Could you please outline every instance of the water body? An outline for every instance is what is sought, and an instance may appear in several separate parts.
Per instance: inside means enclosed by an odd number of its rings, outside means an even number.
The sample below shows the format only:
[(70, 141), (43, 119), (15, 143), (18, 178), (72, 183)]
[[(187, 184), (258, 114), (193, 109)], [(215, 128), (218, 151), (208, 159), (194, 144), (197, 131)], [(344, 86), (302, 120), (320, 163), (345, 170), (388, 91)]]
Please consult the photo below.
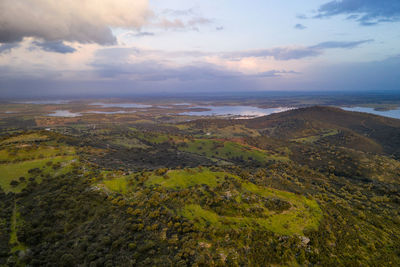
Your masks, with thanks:
[(187, 108), (184, 106), (190, 106), (193, 104), (189, 103), (176, 103), (172, 104), (168, 105), (170, 106), (164, 105), (158, 105), (155, 107), (165, 109), (180, 108)]
[(252, 117), (257, 117), (269, 115), (275, 113), (283, 112), (294, 108), (283, 107), (273, 108), (262, 108), (250, 106), (197, 106), (196, 108), (205, 108), (210, 110), (204, 111), (192, 111), (180, 113), (181, 115), (198, 116), (239, 116), (251, 118)]
[(368, 113), (382, 116), (392, 118), (400, 119), (400, 111), (399, 107), (398, 109), (382, 111), (378, 111), (373, 108), (367, 107), (340, 107), (344, 110), (348, 111), (352, 111)]
[(63, 104), (67, 104), (71, 101), (67, 100), (39, 100), (35, 101), (29, 101), (17, 102), (15, 103), (30, 104), (43, 104), (41, 105), (50, 104), (58, 104), (56, 105)]
[(82, 116), (82, 114), (80, 113), (75, 113), (71, 112), (68, 110), (57, 110), (53, 113), (47, 114), (47, 116), (60, 117), (75, 117)]
[(112, 103), (94, 102), (96, 103), (92, 103), (89, 105), (103, 106), (101, 107), (108, 108), (116, 107), (119, 108), (148, 108), (153, 106), (151, 105), (140, 104), (132, 103)]
[(189, 103), (175, 103), (172, 105), (177, 106), (189, 106), (193, 104)]
[(131, 111), (129, 112), (121, 110), (119, 111), (87, 111), (83, 113), (88, 114), (120, 114), (129, 113), (133, 113), (136, 111)]

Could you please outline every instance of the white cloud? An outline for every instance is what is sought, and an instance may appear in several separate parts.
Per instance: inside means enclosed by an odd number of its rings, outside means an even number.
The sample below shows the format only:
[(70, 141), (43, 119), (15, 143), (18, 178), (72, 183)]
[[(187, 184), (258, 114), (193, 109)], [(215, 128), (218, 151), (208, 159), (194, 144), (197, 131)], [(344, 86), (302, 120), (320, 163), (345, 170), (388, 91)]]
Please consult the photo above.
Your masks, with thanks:
[(0, 0), (0, 42), (5, 43), (19, 41), (25, 37), (32, 37), (41, 38), (47, 41), (74, 41), (82, 43), (114, 44), (116, 39), (111, 30), (111, 27), (116, 27), (131, 29), (138, 29), (146, 24), (151, 15), (148, 5), (148, 0), (82, 0), (78, 1), (74, 0)]

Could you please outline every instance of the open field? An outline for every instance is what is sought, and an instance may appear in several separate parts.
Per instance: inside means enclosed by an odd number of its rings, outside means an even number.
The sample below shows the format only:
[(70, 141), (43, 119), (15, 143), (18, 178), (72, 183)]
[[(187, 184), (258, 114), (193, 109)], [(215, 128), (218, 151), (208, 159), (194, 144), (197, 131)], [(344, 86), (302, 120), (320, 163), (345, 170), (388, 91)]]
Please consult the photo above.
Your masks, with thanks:
[[(219, 210), (223, 210), (222, 214), (215, 210), (203, 207), (197, 203), (187, 205), (180, 211), (183, 216), (195, 221), (197, 226), (203, 229), (211, 226), (219, 228), (234, 229), (241, 229), (244, 227), (255, 229), (264, 228), (279, 234), (287, 235), (296, 234), (302, 235), (305, 229), (310, 230), (317, 229), (322, 218), (322, 212), (316, 201), (291, 193), (270, 188), (261, 187), (248, 182), (241, 182), (241, 187), (237, 190), (222, 192), (228, 194), (229, 200), (226, 204), (222, 204)], [(273, 209), (276, 208), (269, 205), (265, 206), (265, 201), (271, 201), (274, 203), (283, 203), (291, 207), (280, 212)], [(254, 200), (249, 202), (249, 198)]]
[(12, 143), (31, 142), (47, 140), (48, 138), (47, 136), (36, 133), (30, 133), (32, 134), (27, 134), (19, 135), (5, 139), (5, 140), (0, 141), (0, 145), (3, 145)]
[(321, 139), (322, 138), (336, 135), (340, 132), (336, 129), (330, 129), (325, 131), (319, 135), (314, 135), (300, 138), (292, 139), (293, 141), (303, 143), (313, 143)]
[(24, 223), (20, 213), (16, 204), (14, 204), (11, 221), (11, 230), (9, 243), (12, 247), (11, 251), (13, 252), (18, 251), (25, 251), (27, 248), (23, 243), (19, 242), (17, 235), (17, 231), (22, 227), (23, 223)]
[(75, 149), (71, 147), (63, 146), (56, 147), (52, 146), (38, 146), (23, 145), (13, 148), (8, 148), (0, 150), (0, 162), (5, 161), (11, 162), (29, 160), (49, 158), (58, 156), (62, 156), (71, 155), (75, 154)]
[(252, 160), (260, 162), (272, 161), (273, 160), (282, 161), (286, 161), (289, 159), (280, 155), (276, 155), (264, 150), (260, 149), (255, 149), (245, 145), (230, 141), (224, 141), (205, 139), (196, 139), (196, 140), (185, 142), (187, 143), (181, 143), (179, 147), (180, 150), (198, 154), (203, 155), (209, 157), (227, 159), (236, 159), (243, 160), (247, 161)]
[[(0, 187), (6, 192), (10, 192), (19, 193), (28, 183), (30, 178), (35, 177), (36, 182), (40, 183), (43, 177), (48, 175), (53, 176), (59, 175), (68, 172), (71, 168), (71, 164), (77, 160), (75, 148), (64, 144), (59, 144), (49, 138), (48, 136), (37, 133), (32, 133), (28, 134), (24, 134), (8, 138), (2, 141), (0, 148)], [(40, 144), (31, 144), (36, 141), (40, 141)]]
[[(143, 178), (147, 187), (160, 186), (167, 189), (180, 190), (206, 186), (219, 197), (228, 197), (229, 201), (216, 210), (205, 207), (201, 204), (209, 198), (198, 197), (194, 191), (193, 199), (181, 208), (176, 206), (176, 212), (189, 219), (195, 221), (195, 225), (203, 230), (210, 226), (223, 229), (240, 229), (244, 227), (255, 229), (264, 228), (279, 234), (289, 235), (296, 234), (302, 235), (304, 230), (317, 229), (323, 213), (316, 201), (297, 194), (269, 188), (261, 187), (249, 182), (245, 182), (239, 177), (228, 172), (212, 171), (207, 168), (195, 168), (182, 170), (162, 170), (144, 174)], [(105, 178), (102, 182), (109, 190), (128, 195), (134, 191), (135, 186), (129, 184), (127, 175), (111, 179)], [(225, 184), (229, 184), (237, 186), (229, 191), (221, 191), (220, 187)], [(225, 212), (219, 214), (220, 209)]]
[(161, 176), (154, 173), (150, 175), (150, 176), (146, 182), (146, 185), (150, 186), (153, 185), (159, 185), (163, 187), (174, 189), (184, 189), (192, 186), (199, 185), (207, 185), (212, 188), (216, 186), (224, 181), (226, 176), (235, 177), (230, 174), (226, 172), (213, 172), (206, 168), (198, 169), (197, 167), (196, 169), (174, 170), (167, 171), (164, 175)]
[[(26, 186), (27, 182), (31, 175), (29, 171), (35, 169), (40, 170), (40, 173), (44, 175), (59, 175), (68, 172), (69, 168), (71, 164), (77, 158), (74, 156), (61, 156), (57, 157), (36, 160), (32, 160), (15, 163), (0, 164), (0, 187), (6, 192), (20, 192)], [(9, 185), (13, 181), (20, 181), (16, 186)], [(20, 177), (21, 177), (25, 178), (21, 181)], [(39, 178), (37, 182), (41, 182)]]

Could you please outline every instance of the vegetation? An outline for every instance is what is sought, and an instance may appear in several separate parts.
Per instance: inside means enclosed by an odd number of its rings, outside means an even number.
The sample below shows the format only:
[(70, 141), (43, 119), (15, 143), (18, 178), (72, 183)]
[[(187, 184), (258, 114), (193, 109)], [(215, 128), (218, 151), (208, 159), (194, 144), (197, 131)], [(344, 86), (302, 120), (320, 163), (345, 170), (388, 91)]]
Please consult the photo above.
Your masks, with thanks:
[(110, 115), (94, 128), (92, 122), (98, 120), (98, 115), (87, 116), (81, 121), (39, 118), (40, 126), (53, 127), (48, 131), (33, 127), (29, 119), (0, 120), (4, 130), (0, 137), (0, 266), (273, 266), (400, 266), (400, 179), (399, 144), (400, 123), (396, 120), (346, 112), (332, 108), (312, 107), (249, 120), (207, 119), (185, 122), (174, 116), (175, 121), (159, 116), (134, 114), (135, 118), (123, 115)]
[(147, 185), (160, 185), (167, 188), (178, 189), (182, 189), (195, 186), (196, 185), (206, 185), (212, 188), (217, 186), (217, 184), (225, 180), (224, 177), (230, 174), (223, 172), (213, 172), (206, 168), (198, 168), (196, 169), (174, 170), (159, 170), (156, 172), (151, 174), (146, 182)]
[(256, 161), (262, 163), (269, 161), (276, 160), (284, 161), (288, 160), (286, 157), (269, 153), (267, 151), (257, 148), (251, 148), (250, 146), (246, 145), (236, 142), (228, 141), (224, 141), (205, 139), (199, 139), (191, 141), (188, 142), (180, 143), (180, 148), (181, 150), (206, 156), (206, 157), (210, 157), (226, 159), (230, 159), (236, 161)]

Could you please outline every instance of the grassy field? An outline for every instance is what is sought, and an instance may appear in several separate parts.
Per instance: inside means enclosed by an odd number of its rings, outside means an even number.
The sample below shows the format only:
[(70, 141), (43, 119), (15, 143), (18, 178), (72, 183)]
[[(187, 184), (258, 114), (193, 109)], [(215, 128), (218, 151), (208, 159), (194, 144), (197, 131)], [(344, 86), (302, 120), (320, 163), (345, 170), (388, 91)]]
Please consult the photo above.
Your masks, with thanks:
[[(31, 176), (28, 171), (35, 168), (39, 168), (45, 174), (50, 174), (53, 176), (68, 172), (71, 167), (71, 163), (77, 158), (74, 156), (61, 156), (57, 157), (26, 161), (16, 163), (0, 164), (0, 187), (6, 192), (19, 192), (26, 187), (27, 181)], [(24, 177), (26, 181), (20, 183), (16, 186), (11, 186), (10, 182), (14, 180), (19, 180), (20, 177)], [(61, 163), (61, 168), (54, 170), (51, 166), (57, 163)], [(48, 162), (52, 162), (52, 165), (47, 165)], [(40, 182), (40, 180), (37, 181)]]
[(16, 204), (14, 204), (13, 212), (11, 220), (11, 230), (9, 244), (12, 246), (11, 251), (11, 252), (20, 251), (26, 250), (26, 246), (20, 242), (18, 241), (17, 234), (18, 227), (20, 227), (23, 222), (22, 218), (21, 217)]
[[(322, 212), (318, 204), (315, 200), (307, 198), (303, 196), (288, 192), (260, 186), (244, 181), (237, 176), (227, 172), (221, 171), (214, 172), (207, 168), (192, 168), (194, 169), (170, 170), (158, 175), (157, 171), (145, 173), (145, 186), (151, 187), (157, 185), (170, 189), (181, 190), (190, 188), (196, 185), (208, 185), (211, 190), (216, 190), (215, 193), (221, 197), (225, 197), (229, 196), (229, 201), (225, 201), (222, 208), (225, 214), (221, 214), (217, 211), (203, 206), (197, 201), (187, 203), (184, 207), (177, 210), (177, 213), (195, 222), (196, 226), (203, 230), (210, 226), (226, 229), (234, 228), (239, 230), (243, 227), (248, 227), (252, 229), (267, 229), (276, 233), (286, 235), (298, 234), (302, 236), (305, 229), (317, 229), (322, 216)], [(134, 187), (129, 185), (128, 176), (116, 176), (112, 179), (110, 173), (108, 178), (101, 181), (109, 190), (120, 193), (125, 194), (129, 193)], [(290, 208), (282, 211), (272, 210), (265, 206), (263, 202), (270, 199), (278, 200), (288, 204)], [(226, 182), (230, 183), (233, 181), (241, 186), (239, 189), (231, 189), (228, 191), (219, 191), (222, 187), (218, 187)], [(259, 215), (250, 211), (254, 209), (258, 210)], [(257, 200), (254, 202), (248, 202), (248, 198)], [(242, 211), (246, 211), (251, 212), (247, 215), (244, 215)], [(228, 211), (229, 215), (225, 215)]]
[(225, 180), (225, 176), (228, 176), (238, 178), (233, 175), (226, 172), (213, 172), (206, 168), (198, 169), (197, 167), (196, 169), (176, 170), (171, 170), (167, 172), (164, 176), (159, 176), (153, 173), (146, 182), (146, 185), (160, 185), (167, 188), (178, 189), (182, 189), (190, 187), (198, 184), (202, 185), (203, 184), (213, 187), (217, 186), (217, 184), (222, 182)]
[[(318, 204), (315, 200), (307, 198), (303, 196), (288, 192), (265, 187), (258, 186), (252, 183), (244, 181), (237, 176), (224, 171), (214, 172), (206, 168), (193, 168), (195, 169), (175, 170), (170, 170), (161, 175), (157, 175), (156, 172), (147, 173), (148, 177), (145, 183), (146, 186), (150, 186), (159, 185), (170, 189), (181, 190), (197, 185), (207, 185), (212, 189), (227, 182), (234, 180), (240, 184), (240, 189), (233, 189), (223, 192), (216, 191), (216, 193), (229, 198), (234, 202), (234, 206), (227, 201), (223, 202), (225, 206), (220, 207), (231, 215), (221, 214), (215, 210), (201, 206), (199, 202), (187, 203), (184, 207), (176, 211), (181, 215), (195, 222), (196, 226), (203, 230), (210, 226), (218, 228), (230, 228), (239, 229), (243, 227), (249, 227), (253, 229), (267, 229), (276, 233), (286, 235), (298, 234), (302, 235), (305, 229), (317, 229), (322, 216), (322, 212)], [(126, 193), (128, 189), (126, 178), (123, 177), (104, 182), (108, 188), (114, 191), (122, 193)], [(276, 211), (268, 208), (263, 204), (267, 199), (279, 200), (288, 204), (290, 208), (282, 211)], [(255, 214), (243, 215), (241, 211), (246, 210), (251, 212), (252, 209), (257, 209), (260, 215)], [(257, 200), (254, 202), (248, 202), (248, 198)]]
[(232, 138), (245, 137), (243, 136), (250, 137), (255, 137), (260, 136), (260, 134), (257, 130), (251, 129), (248, 128), (243, 125), (232, 125), (234, 126), (229, 126), (221, 128), (217, 127), (211, 127), (206, 129), (205, 131), (210, 134), (210, 136), (216, 137), (219, 138)]
[(273, 197), (285, 200), (291, 204), (292, 208), (279, 214), (270, 214), (270, 218), (268, 220), (260, 219), (256, 219), (257, 223), (272, 231), (283, 234), (292, 234), (296, 233), (300, 234), (305, 229), (317, 229), (320, 221), (322, 218), (322, 212), (318, 204), (315, 200), (309, 199), (301, 195), (297, 195), (289, 192), (263, 187), (261, 187), (251, 183), (243, 183), (242, 187), (248, 191), (264, 197)]
[(155, 132), (149, 133), (140, 131), (135, 128), (131, 127), (130, 130), (131, 130), (135, 133), (135, 137), (141, 140), (143, 140), (147, 141), (151, 143), (158, 144), (169, 141), (169, 140), (173, 140), (173, 137), (166, 134), (158, 133), (153, 133)]
[[(207, 209), (198, 204), (187, 204), (180, 212), (181, 215), (195, 222), (198, 228), (203, 229), (212, 226), (217, 228), (236, 229), (240, 229), (244, 227), (248, 227), (254, 229), (264, 228), (279, 234), (286, 235), (298, 234), (302, 236), (305, 229), (317, 229), (322, 218), (322, 212), (318, 204), (315, 200), (308, 199), (302, 196), (291, 193), (273, 189), (260, 187), (250, 183), (242, 183), (243, 191), (251, 192), (263, 197), (272, 197), (284, 200), (291, 204), (291, 208), (280, 213), (264, 209), (263, 216), (259, 217), (237, 215), (233, 216), (227, 216), (221, 215), (213, 210)], [(243, 208), (261, 207), (261, 203), (254, 203), (250, 205), (243, 203), (238, 197), (239, 206), (243, 206)]]
[(209, 157), (226, 159), (239, 158), (247, 161), (249, 160), (253, 160), (261, 162), (265, 162), (271, 160), (283, 161), (287, 161), (289, 159), (283, 156), (271, 154), (264, 150), (251, 148), (250, 146), (243, 145), (235, 142), (229, 141), (222, 141), (206, 139), (197, 139), (195, 140), (186, 142), (187, 146), (180, 146), (179, 149), (185, 151), (202, 155)]
[(340, 132), (336, 129), (330, 129), (326, 131), (325, 132), (318, 135), (309, 136), (301, 138), (292, 139), (292, 141), (303, 143), (313, 143), (325, 137), (337, 135)]
[(63, 146), (56, 147), (52, 146), (44, 146), (34, 147), (30, 145), (25, 144), (20, 146), (13, 149), (8, 148), (0, 150), (0, 161), (7, 161), (11, 162), (17, 160), (17, 161), (28, 160), (38, 159), (49, 158), (62, 155), (71, 155), (75, 154), (75, 149), (71, 147)]
[(120, 193), (124, 194), (128, 193), (128, 184), (127, 177), (123, 176), (121, 177), (116, 178), (109, 180), (104, 180), (103, 183), (109, 190)]
[(10, 143), (27, 142), (40, 141), (47, 140), (48, 138), (47, 136), (39, 134), (40, 133), (33, 133), (29, 134), (26, 134), (20, 135), (13, 137), (7, 139), (0, 142), (0, 145), (8, 144)]
[[(30, 178), (35, 177), (37, 182), (41, 182), (43, 176), (48, 175), (55, 176), (69, 171), (72, 167), (71, 163), (77, 160), (75, 148), (64, 144), (61, 144), (49, 139), (49, 137), (40, 133), (23, 134), (6, 139), (1, 142), (0, 153), (0, 187), (6, 192), (11, 192), (18, 193), (26, 186)], [(39, 141), (46, 141), (39, 144), (32, 144), (32, 141)], [(30, 173), (29, 170), (37, 169), (36, 173)], [(14, 185), (9, 184), (14, 181)]]

